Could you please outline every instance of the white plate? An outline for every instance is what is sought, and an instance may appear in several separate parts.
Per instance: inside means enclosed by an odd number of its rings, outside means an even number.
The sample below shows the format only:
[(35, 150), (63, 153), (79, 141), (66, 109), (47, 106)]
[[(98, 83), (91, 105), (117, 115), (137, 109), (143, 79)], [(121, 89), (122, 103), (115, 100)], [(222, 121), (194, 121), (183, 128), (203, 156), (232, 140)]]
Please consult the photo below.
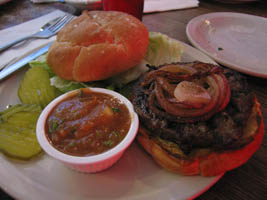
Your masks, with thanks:
[[(120, 160), (111, 168), (103, 172), (95, 174), (84, 174), (73, 171), (46, 155), (42, 155), (34, 160), (25, 162), (9, 159), (0, 153), (0, 187), (18, 200), (45, 200), (49, 199), (58, 200), (94, 200), (105, 199), (150, 200), (162, 199), (166, 200), (177, 199), (181, 200), (196, 197), (208, 189), (222, 177), (222, 175), (214, 177), (188, 176), (182, 176), (168, 172), (157, 165), (151, 158), (137, 143), (133, 143)], [(26, 69), (22, 70), (0, 84), (0, 110), (2, 110), (9, 104), (19, 103), (17, 95), (17, 89), (20, 82)], [(184, 44), (185, 51), (182, 57), (182, 61), (188, 61), (201, 60), (199, 61), (214, 63), (209, 57), (188, 45)]]
[(221, 12), (217, 13), (204, 14), (193, 19), (187, 24), (186, 33), (188, 38), (193, 45), (211, 57), (219, 63), (233, 69), (250, 75), (267, 78), (267, 65), (266, 67), (267, 59), (267, 18), (244, 14)]

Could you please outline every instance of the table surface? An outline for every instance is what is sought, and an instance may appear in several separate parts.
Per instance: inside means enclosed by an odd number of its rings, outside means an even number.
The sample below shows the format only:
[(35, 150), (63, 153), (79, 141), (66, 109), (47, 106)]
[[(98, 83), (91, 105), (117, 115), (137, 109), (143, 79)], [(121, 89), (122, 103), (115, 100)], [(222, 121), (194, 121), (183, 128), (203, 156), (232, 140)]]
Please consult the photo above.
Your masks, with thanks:
[[(220, 200), (224, 199), (231, 200), (260, 200), (267, 199), (267, 138), (266, 135), (260, 148), (247, 163), (236, 169), (226, 173), (215, 185), (206, 192), (197, 198), (199, 200)], [(190, 44), (185, 33), (186, 24), (193, 18), (202, 14), (213, 12), (236, 12), (250, 14), (267, 17), (267, 1), (263, 0), (258, 2), (243, 4), (225, 4), (213, 1), (214, 0), (200, 0), (199, 7), (195, 8), (157, 13), (149, 14), (145, 14), (143, 18), (144, 23), (150, 31), (161, 32), (186, 43)], [(28, 0), (22, 0), (16, 1), (14, 0), (0, 6), (0, 30), (16, 25), (48, 13), (56, 9), (59, 9), (76, 15), (78, 15), (82, 12), (67, 4), (59, 3), (33, 4)], [(262, 106), (262, 110), (264, 119), (265, 131), (266, 133), (267, 121), (267, 79), (263, 79), (249, 76), (247, 76), (248, 81), (251, 88), (255, 93)], [(0, 200), (12, 200), (13, 198), (9, 196), (0, 189)]]

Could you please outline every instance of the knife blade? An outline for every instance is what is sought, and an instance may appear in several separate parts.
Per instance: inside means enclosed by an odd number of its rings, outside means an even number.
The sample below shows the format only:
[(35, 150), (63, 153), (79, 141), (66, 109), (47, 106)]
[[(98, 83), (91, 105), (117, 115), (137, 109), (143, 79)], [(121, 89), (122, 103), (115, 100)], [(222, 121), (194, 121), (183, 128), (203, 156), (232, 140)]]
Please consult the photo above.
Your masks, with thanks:
[(45, 53), (46, 53), (52, 44), (54, 42), (50, 42), (45, 46), (24, 57), (23, 57), (12, 64), (3, 69), (0, 73), (0, 81), (1, 81), (10, 75), (14, 72), (21, 68), (31, 61)]

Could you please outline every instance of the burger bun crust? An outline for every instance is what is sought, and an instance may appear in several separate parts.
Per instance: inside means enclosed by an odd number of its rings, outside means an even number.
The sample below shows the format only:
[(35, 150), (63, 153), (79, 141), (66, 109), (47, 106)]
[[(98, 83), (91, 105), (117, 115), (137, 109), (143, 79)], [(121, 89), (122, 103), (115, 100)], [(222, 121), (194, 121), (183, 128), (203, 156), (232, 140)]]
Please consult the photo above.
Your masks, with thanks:
[(148, 31), (144, 24), (136, 18), (128, 14), (114, 11), (84, 11), (82, 15), (73, 20), (58, 32), (57, 39), (49, 50), (47, 57), (47, 61), (53, 72), (63, 79), (83, 82), (90, 81), (102, 80), (132, 68), (142, 60), (146, 52), (148, 44)]

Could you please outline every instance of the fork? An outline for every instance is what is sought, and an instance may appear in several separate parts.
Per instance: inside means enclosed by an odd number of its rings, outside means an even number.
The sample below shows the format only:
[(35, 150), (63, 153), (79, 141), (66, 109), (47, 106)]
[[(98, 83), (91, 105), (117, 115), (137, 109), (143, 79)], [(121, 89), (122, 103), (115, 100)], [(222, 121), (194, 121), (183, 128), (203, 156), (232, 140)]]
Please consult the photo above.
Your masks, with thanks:
[[(74, 16), (72, 15), (66, 14), (58, 19), (56, 22), (46, 24), (37, 32), (31, 35), (26, 36), (13, 41), (1, 46), (0, 47), (0, 52), (16, 44), (28, 39), (33, 38), (49, 38), (57, 33), (63, 26), (74, 18)], [(53, 19), (52, 21), (54, 21)]]

